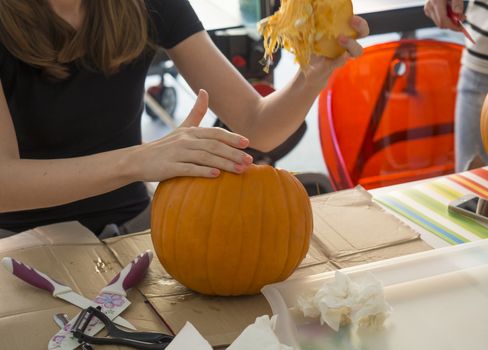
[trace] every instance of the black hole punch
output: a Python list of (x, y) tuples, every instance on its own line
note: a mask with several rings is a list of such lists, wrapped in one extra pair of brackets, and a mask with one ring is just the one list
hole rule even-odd
[[(71, 332), (76, 339), (87, 349), (91, 348), (89, 344), (104, 345), (123, 345), (138, 349), (164, 349), (173, 341), (173, 336), (154, 332), (129, 332), (122, 329), (115, 325), (109, 317), (102, 312), (100, 307), (89, 307), (81, 312), (74, 324)], [(85, 333), (88, 325), (92, 324), (93, 317), (99, 320), (105, 325), (107, 332), (107, 337), (97, 337), (91, 336)]]

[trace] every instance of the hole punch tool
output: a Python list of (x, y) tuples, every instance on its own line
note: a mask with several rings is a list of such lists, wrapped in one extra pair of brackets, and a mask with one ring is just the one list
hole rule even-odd
[[(100, 307), (89, 307), (81, 312), (75, 322), (71, 331), (80, 344), (107, 345), (123, 345), (139, 349), (164, 349), (170, 344), (174, 337), (163, 333), (147, 332), (129, 332), (121, 329), (108, 317), (101, 311)], [(106, 337), (96, 337), (86, 334), (85, 331), (90, 324), (94, 321), (94, 318), (100, 320), (105, 326), (108, 332)]]

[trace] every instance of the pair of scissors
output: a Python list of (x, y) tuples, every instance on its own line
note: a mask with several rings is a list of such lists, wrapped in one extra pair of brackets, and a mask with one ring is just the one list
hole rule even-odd
[(450, 2), (448, 2), (447, 5), (447, 14), (449, 18), (452, 22), (460, 27), (462, 32), (468, 40), (469, 40), (474, 44), (476, 43), (475, 42), (473, 38), (469, 32), (467, 30), (463, 24), (461, 18), (462, 14), (455, 13), (453, 10)]

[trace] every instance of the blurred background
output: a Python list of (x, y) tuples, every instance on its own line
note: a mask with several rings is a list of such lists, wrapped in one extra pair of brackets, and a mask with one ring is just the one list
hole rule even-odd
[[(201, 21), (219, 48), (250, 82), (254, 83), (262, 81), (272, 84), (278, 90), (291, 79), (298, 69), (292, 54), (283, 51), (278, 54), (277, 63), (269, 75), (265, 75), (259, 62), (262, 57), (262, 43), (257, 32), (256, 22), (272, 13), (280, 5), (273, 0), (189, 0)], [(434, 24), (423, 14), (423, 0), (397, 0), (393, 1), (371, 0), (353, 1), (355, 13), (365, 17), (369, 22), (372, 34), (359, 42), (365, 47), (380, 43), (399, 40), (401, 38), (428, 38), (462, 44), (464, 40), (462, 34), (434, 28)], [(161, 105), (173, 121), (173, 125), (164, 121), (146, 105), (146, 112), (143, 117), (142, 128), (144, 141), (151, 141), (167, 134), (186, 117), (196, 97), (184, 80), (162, 53), (160, 58), (154, 62), (146, 81), (146, 87), (151, 96)], [(290, 149), (281, 150), (275, 165), (290, 171), (328, 173), (322, 153), (319, 135), (317, 100), (306, 118), (306, 128), (303, 135), (299, 135)], [(210, 111), (203, 121), (202, 126), (213, 126), (217, 118)]]

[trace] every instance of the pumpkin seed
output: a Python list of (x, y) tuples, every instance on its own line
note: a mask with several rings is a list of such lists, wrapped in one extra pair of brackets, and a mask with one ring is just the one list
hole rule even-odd
[(325, 33), (321, 31), (320, 31), (316, 33), (315, 32), (314, 40), (316, 41), (320, 41), (324, 35)]
[(306, 18), (300, 18), (296, 20), (294, 24), (297, 28), (301, 26), (305, 23)]

